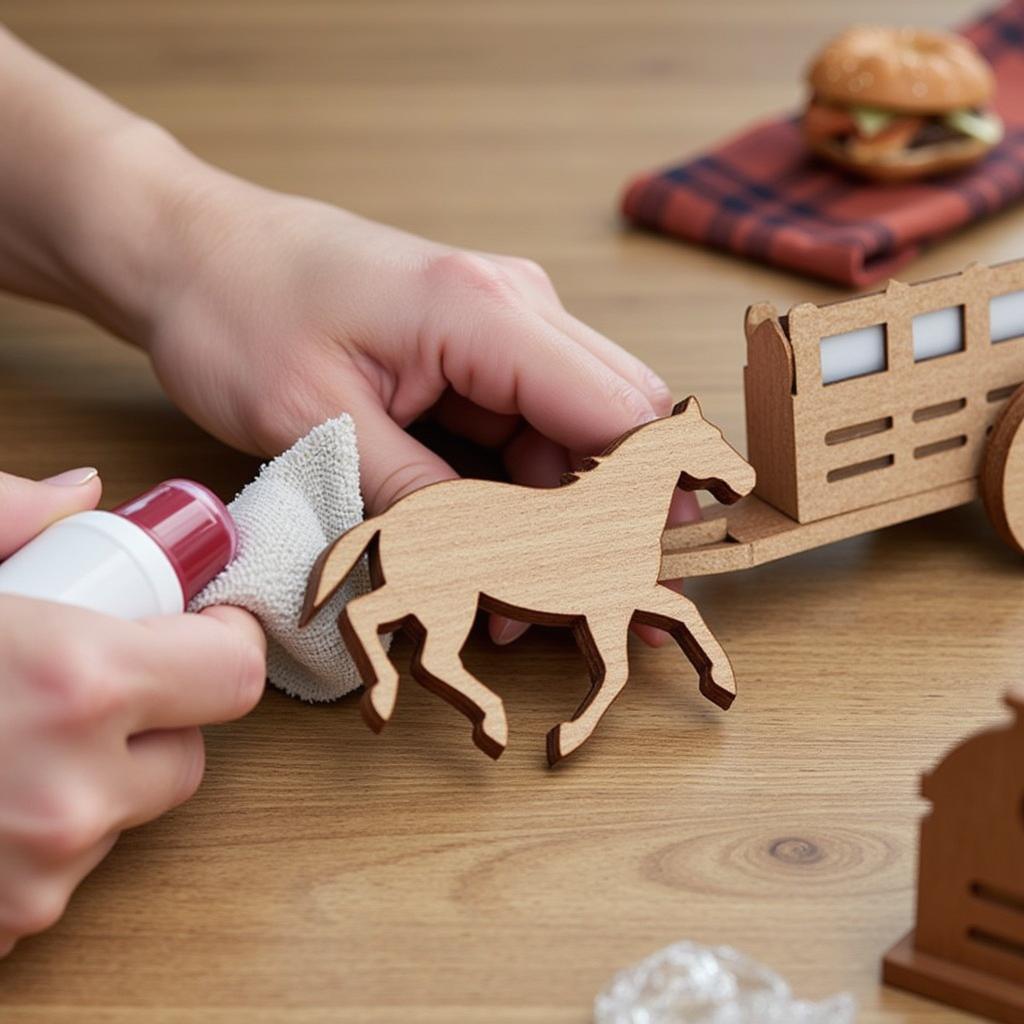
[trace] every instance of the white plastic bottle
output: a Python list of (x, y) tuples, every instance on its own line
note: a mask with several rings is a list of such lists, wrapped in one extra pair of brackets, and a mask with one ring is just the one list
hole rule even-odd
[(0, 593), (31, 597), (83, 607), (126, 619), (183, 612), (189, 601), (233, 559), (238, 545), (235, 525), (223, 503), (210, 490), (192, 481), (173, 478), (110, 511), (85, 511), (54, 523), (0, 565)]

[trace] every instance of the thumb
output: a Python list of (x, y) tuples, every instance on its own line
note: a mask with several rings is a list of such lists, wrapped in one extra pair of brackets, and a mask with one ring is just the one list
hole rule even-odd
[(96, 468), (84, 467), (67, 471), (41, 481), (34, 481), (0, 472), (0, 558), (6, 557), (21, 547), (52, 523), (74, 513), (94, 508), (99, 500), (102, 487)]

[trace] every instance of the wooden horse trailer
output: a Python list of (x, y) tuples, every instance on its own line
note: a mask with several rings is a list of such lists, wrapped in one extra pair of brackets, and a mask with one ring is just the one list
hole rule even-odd
[(892, 280), (884, 291), (824, 305), (800, 304), (781, 316), (771, 304), (754, 305), (746, 313), (747, 363), (744, 380), (748, 457), (758, 477), (754, 493), (727, 510), (706, 511), (704, 520), (664, 531), (661, 579), (706, 575), (755, 566), (791, 554), (970, 502), (981, 494), (998, 533), (1013, 547), (1024, 552), (1024, 441), (1018, 439), (1024, 406), (1024, 259), (988, 267), (974, 264), (957, 274), (908, 285)]

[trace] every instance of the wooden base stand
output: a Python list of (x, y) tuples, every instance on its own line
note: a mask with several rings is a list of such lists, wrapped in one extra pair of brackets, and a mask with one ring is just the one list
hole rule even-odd
[(886, 954), (883, 961), (883, 979), (885, 983), (1005, 1024), (1024, 1024), (1024, 986), (922, 952), (914, 947), (914, 931), (911, 931)]

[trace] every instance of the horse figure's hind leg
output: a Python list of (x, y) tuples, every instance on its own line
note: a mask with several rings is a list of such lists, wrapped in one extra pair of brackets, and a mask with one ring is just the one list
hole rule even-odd
[(454, 614), (449, 610), (443, 621), (420, 620), (425, 633), (421, 646), (414, 656), (412, 672), (420, 683), (446, 700), (470, 719), (473, 724), (473, 740), (476, 746), (493, 758), (498, 758), (507, 746), (508, 730), (504, 707), (500, 698), (465, 669), (460, 653), (475, 617), (476, 600)]
[(399, 676), (380, 640), (379, 626), (401, 621), (407, 614), (389, 592), (386, 585), (349, 601), (342, 610), (338, 620), (339, 629), (362, 677), (366, 690), (361, 701), (361, 711), (366, 722), (375, 732), (379, 732), (392, 715), (397, 697)]
[(670, 633), (684, 652), (698, 673), (700, 690), (707, 698), (725, 710), (730, 706), (736, 694), (733, 672), (726, 654), (707, 626), (695, 605), (683, 595), (657, 583), (643, 598), (643, 605), (635, 612), (635, 618), (641, 622), (661, 628)]
[(591, 676), (591, 689), (571, 720), (562, 723), (551, 730), (547, 738), (547, 751), (549, 764), (553, 765), (575, 750), (587, 740), (607, 709), (621, 691), (627, 681), (629, 672), (627, 646), (629, 618), (616, 616), (600, 620), (587, 620), (576, 629), (577, 640), (584, 652)]

